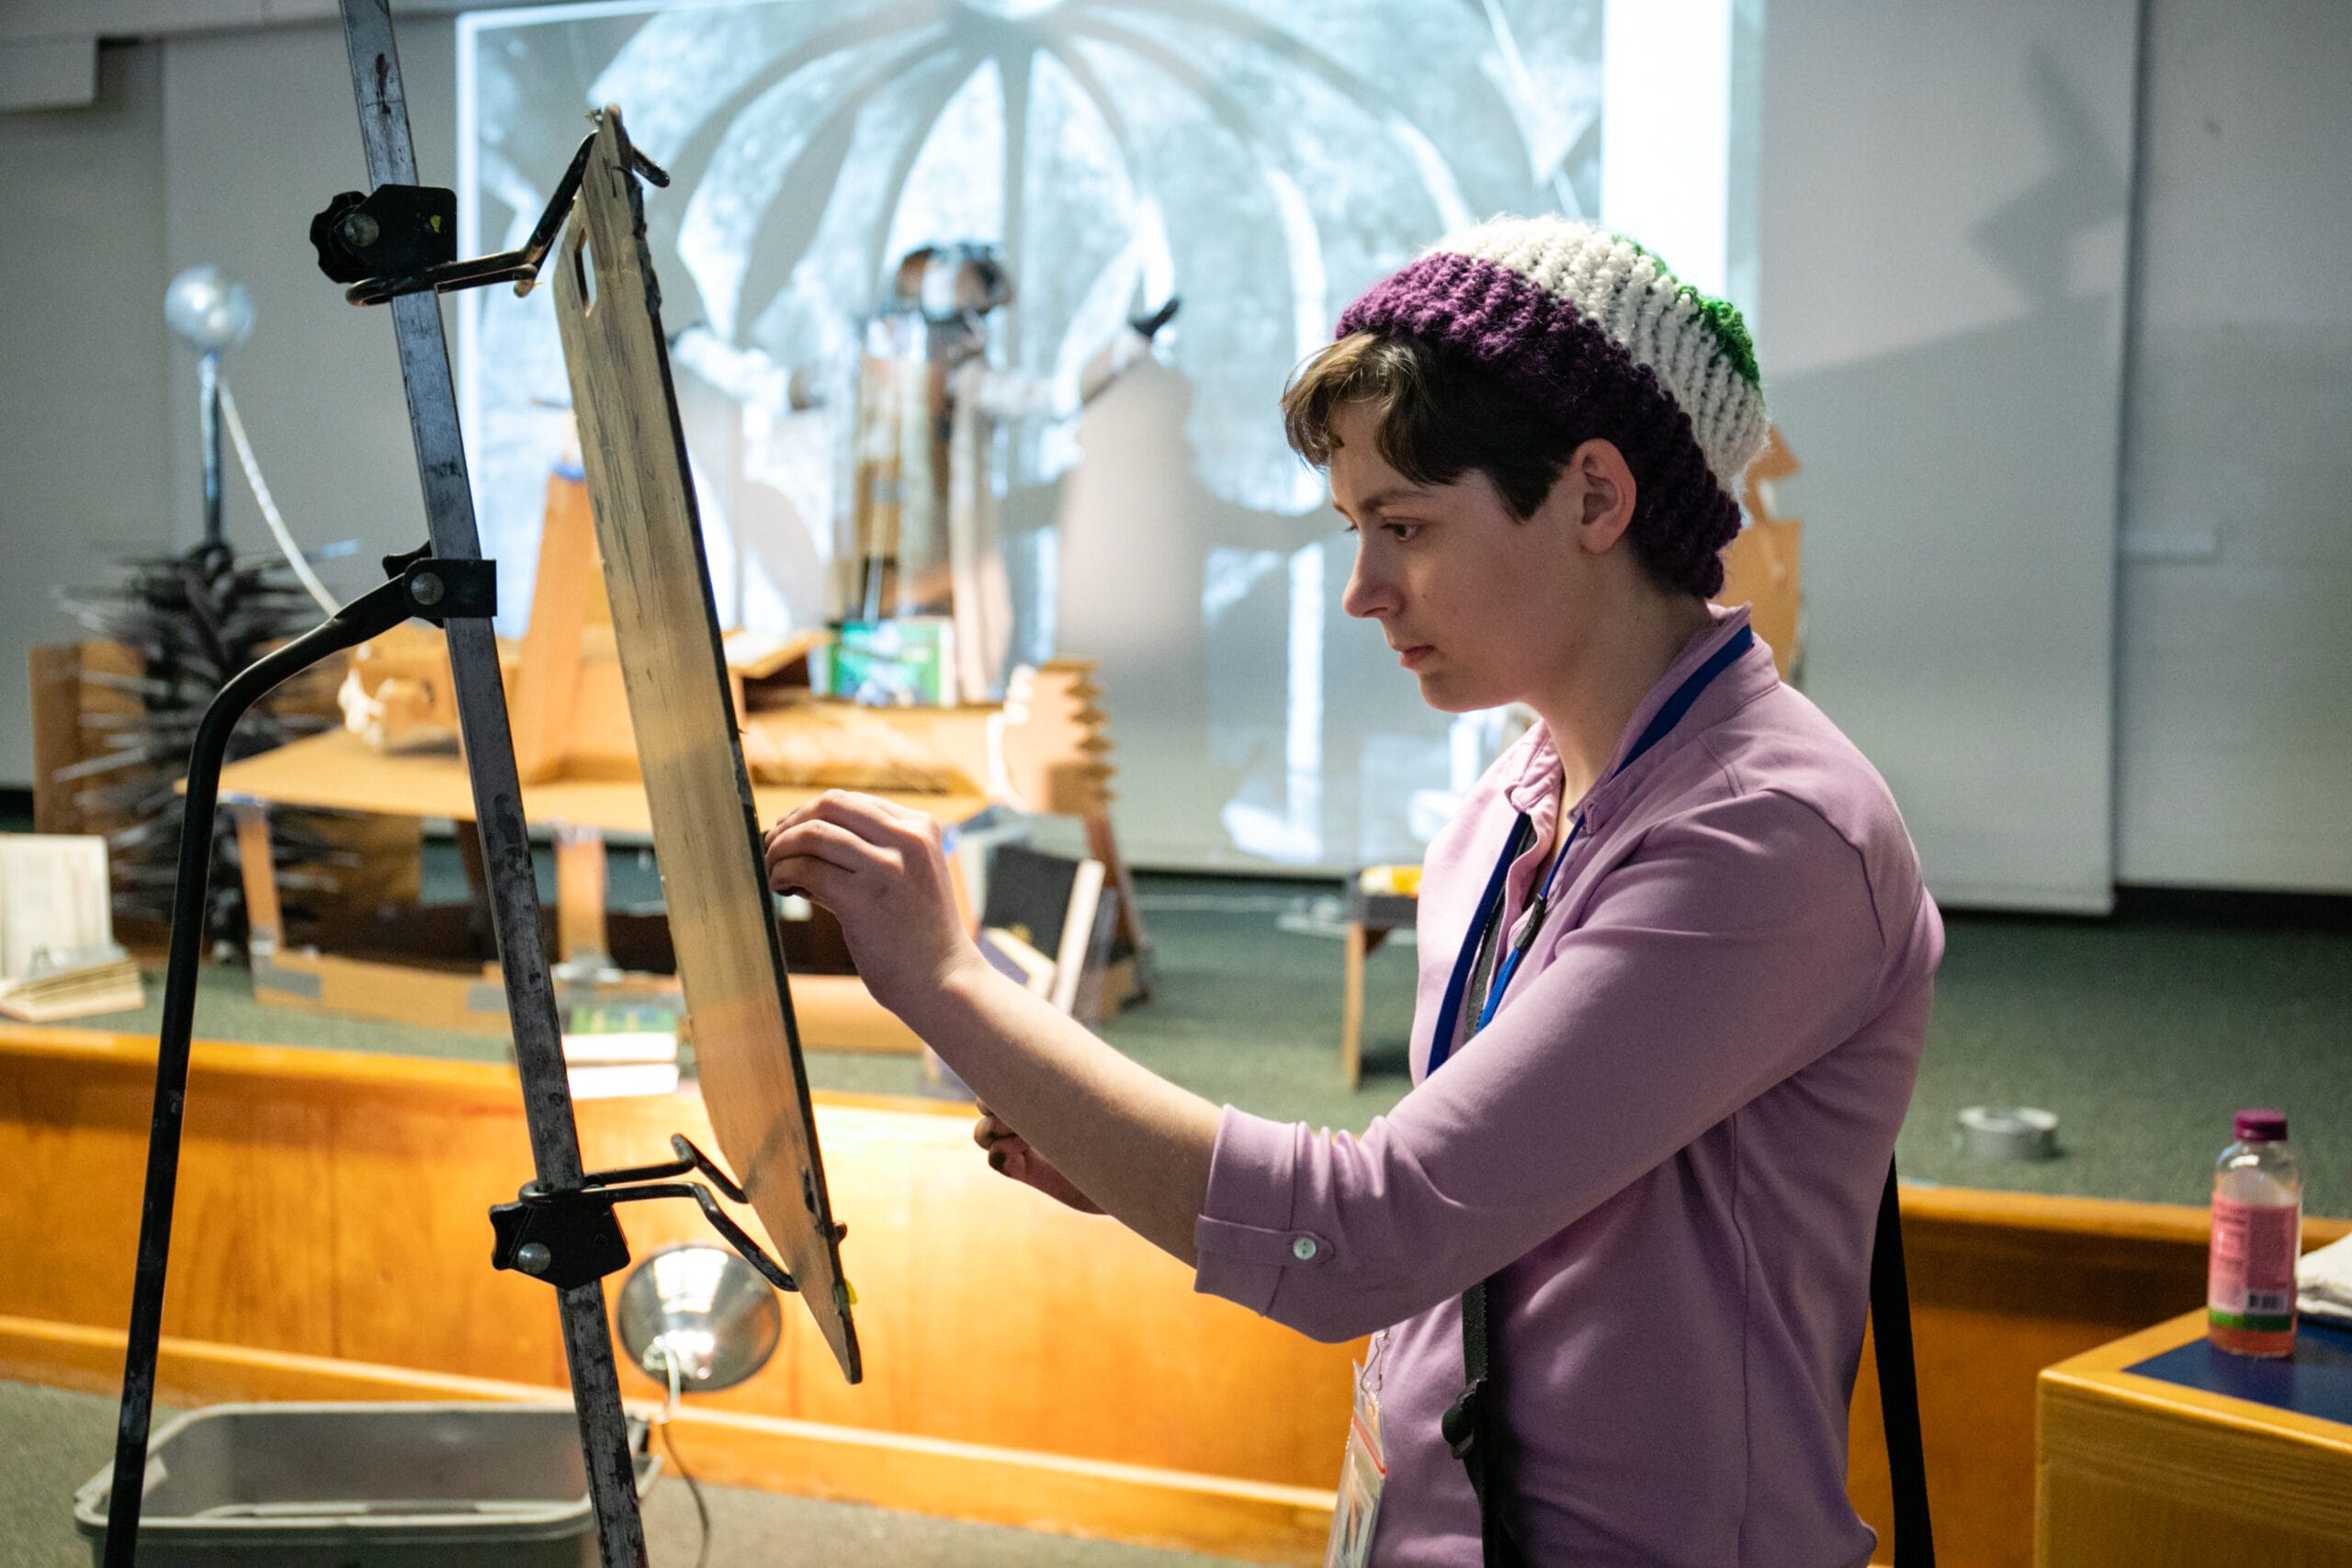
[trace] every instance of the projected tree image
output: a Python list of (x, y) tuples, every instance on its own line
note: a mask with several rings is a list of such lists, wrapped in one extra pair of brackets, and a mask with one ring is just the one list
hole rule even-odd
[[(1170, 723), (1216, 764), (1210, 821), (1173, 831), (1225, 839), (1254, 855), (1313, 862), (1411, 851), (1407, 823), (1333, 829), (1321, 800), (1329, 777), (1374, 751), (1432, 790), (1456, 783), (1462, 747), (1393, 680), (1335, 737), (1323, 715), (1342, 694), (1319, 667), (1346, 558), (1296, 519), (1320, 508), (1323, 486), (1284, 446), (1273, 404), (1286, 375), (1357, 291), (1449, 230), (1500, 210), (1598, 209), (1601, 0), (789, 0), (773, 4), (565, 7), (469, 16), (459, 28), (472, 248), (512, 243), (528, 228), (594, 103), (620, 103), (637, 143), (674, 178), (647, 207), (722, 617), (778, 630), (824, 616), (857, 347), (900, 255), (931, 241), (993, 242), (1015, 280), (1015, 304), (989, 318), (997, 364), (1036, 386), (1036, 416), (1005, 423), (999, 461), (1031, 650), (1103, 655), (1123, 750), (1146, 742), (1144, 725)], [(1080, 456), (1081, 425), (1067, 416), (1077, 370), (1128, 317), (1175, 294), (1185, 305), (1156, 355), (1186, 385), (1165, 398), (1198, 514), (1148, 583), (1125, 586), (1181, 604), (1184, 630), (1159, 652), (1207, 689), (1224, 663), (1212, 648), (1262, 647), (1258, 694), (1190, 698), (1196, 712), (1127, 716), (1114, 649), (1088, 645), (1080, 609), (1054, 619), (1063, 472)], [(562, 444), (563, 369), (544, 301), (470, 295), (464, 302), (467, 381), (484, 530), (514, 581), (527, 581), (545, 476)], [(1089, 440), (1089, 464), (1121, 464)]]

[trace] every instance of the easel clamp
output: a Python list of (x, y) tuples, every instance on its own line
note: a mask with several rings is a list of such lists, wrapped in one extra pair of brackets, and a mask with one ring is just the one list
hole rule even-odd
[(413, 551), (381, 558), (386, 576), (400, 584), (411, 615), (441, 625), (451, 619), (488, 619), (496, 614), (496, 561), (489, 558), (440, 560), (435, 558), (429, 543)]
[[(700, 1170), (733, 1202), (749, 1202), (745, 1191), (684, 1134), (673, 1134), (670, 1144), (678, 1158), (664, 1164), (584, 1174), (580, 1187), (554, 1190), (537, 1180), (521, 1188), (516, 1202), (493, 1206), (490, 1212), (495, 1237), (492, 1260), (493, 1269), (521, 1271), (564, 1290), (602, 1278), (628, 1265), (631, 1256), (612, 1210), (620, 1202), (673, 1197), (693, 1197), (712, 1226), (770, 1283), (782, 1291), (797, 1292), (797, 1281), (719, 1206), (704, 1183), (663, 1179)], [(835, 1241), (846, 1234), (846, 1225), (836, 1225)]]
[[(518, 296), (528, 294), (577, 194), (595, 138), (594, 131), (581, 142), (529, 237), (521, 247), (466, 261), (456, 259), (457, 193), (446, 187), (385, 182), (369, 193), (348, 191), (337, 194), (311, 220), (310, 234), (321, 269), (331, 281), (347, 285), (345, 299), (354, 305), (378, 305), (401, 295), (428, 291), (445, 292), (512, 281)], [(656, 187), (669, 185), (669, 174), (631, 147), (632, 170)]]

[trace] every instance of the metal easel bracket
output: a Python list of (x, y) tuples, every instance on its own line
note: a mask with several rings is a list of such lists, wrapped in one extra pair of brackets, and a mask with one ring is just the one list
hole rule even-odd
[(521, 1271), (564, 1290), (598, 1280), (627, 1266), (631, 1257), (612, 1209), (620, 1202), (678, 1197), (694, 1198), (711, 1225), (770, 1283), (781, 1291), (797, 1292), (797, 1280), (719, 1206), (707, 1185), (665, 1179), (700, 1170), (733, 1202), (748, 1202), (746, 1192), (686, 1137), (679, 1134), (671, 1138), (674, 1162), (582, 1175), (580, 1187), (553, 1190), (536, 1180), (521, 1189), (516, 1202), (493, 1206), (490, 1212), (495, 1237), (492, 1260), (494, 1269)]
[[(322, 271), (333, 281), (348, 285), (345, 298), (354, 305), (379, 305), (401, 295), (428, 291), (445, 292), (512, 281), (519, 297), (530, 293), (560, 227), (570, 212), (595, 138), (593, 132), (581, 142), (528, 239), (519, 248), (462, 262), (456, 257), (456, 193), (448, 188), (387, 182), (370, 193), (339, 192), (312, 220), (310, 232)], [(635, 171), (657, 187), (669, 185), (668, 173), (631, 148)]]
[(496, 564), (494, 558), (437, 560), (429, 543), (405, 554), (381, 558), (387, 576), (401, 585), (408, 614), (443, 626), (451, 619), (490, 619), (496, 612)]

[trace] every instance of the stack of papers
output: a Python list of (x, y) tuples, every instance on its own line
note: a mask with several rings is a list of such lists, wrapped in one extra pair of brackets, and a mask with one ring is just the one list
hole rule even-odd
[(561, 1039), (572, 1100), (668, 1095), (676, 1092), (680, 1080), (677, 1014), (667, 1008), (619, 1006), (577, 1008)]
[(105, 840), (96, 836), (0, 834), (0, 1015), (40, 1022), (139, 1009), (144, 1001), (138, 967), (112, 938), (110, 890)]
[(138, 967), (123, 948), (110, 944), (105, 949), (74, 950), (57, 961), (56, 967), (45, 967), (29, 976), (0, 981), (0, 1014), (25, 1021), (45, 1022), (141, 1009), (145, 998)]
[(2297, 1267), (2298, 1310), (2301, 1314), (2335, 1325), (2352, 1325), (2352, 1235), (2301, 1257)]

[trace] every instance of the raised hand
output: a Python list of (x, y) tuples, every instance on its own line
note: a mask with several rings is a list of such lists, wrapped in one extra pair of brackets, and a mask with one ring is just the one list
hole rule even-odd
[(985, 964), (962, 926), (935, 818), (863, 794), (829, 791), (778, 820), (764, 837), (764, 860), (770, 886), (778, 892), (801, 892), (836, 916), (858, 974), (876, 999), (899, 1014), (946, 982), (959, 967)]

